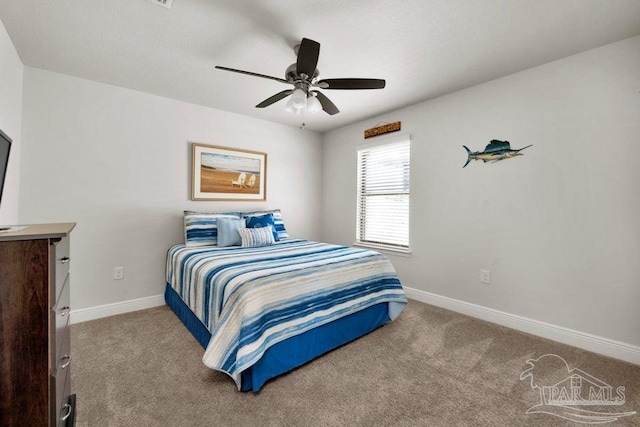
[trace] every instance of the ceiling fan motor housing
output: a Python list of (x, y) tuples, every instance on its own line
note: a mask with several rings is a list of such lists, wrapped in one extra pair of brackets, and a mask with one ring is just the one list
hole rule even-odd
[(299, 82), (304, 82), (309, 86), (319, 75), (318, 69), (315, 69), (313, 76), (309, 77), (305, 79), (301, 76), (297, 74), (297, 64), (293, 63), (287, 68), (285, 72), (285, 79), (294, 85)]

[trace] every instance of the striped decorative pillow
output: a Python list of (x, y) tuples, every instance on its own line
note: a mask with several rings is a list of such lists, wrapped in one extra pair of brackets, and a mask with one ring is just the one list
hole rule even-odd
[(276, 209), (272, 210), (268, 210), (251, 212), (244, 212), (239, 214), (244, 217), (265, 215), (270, 213), (273, 215), (274, 223), (274, 229), (278, 236), (278, 240), (286, 239), (290, 237), (288, 232), (285, 227), (280, 209)]
[(238, 231), (241, 237), (242, 242), (241, 247), (253, 247), (271, 245), (275, 243), (272, 226), (269, 226), (257, 228), (239, 228)]
[(217, 244), (217, 220), (220, 218), (240, 219), (240, 217), (235, 215), (184, 211), (185, 247), (211, 246)]

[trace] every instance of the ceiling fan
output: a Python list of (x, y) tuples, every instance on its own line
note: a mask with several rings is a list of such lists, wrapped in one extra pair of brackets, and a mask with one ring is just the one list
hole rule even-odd
[(273, 80), (293, 85), (293, 89), (284, 90), (270, 97), (258, 104), (256, 108), (264, 108), (290, 95), (292, 96), (287, 105), (287, 110), (297, 112), (305, 110), (312, 112), (321, 109), (332, 116), (340, 111), (322, 92), (311, 88), (345, 90), (380, 89), (385, 88), (385, 80), (381, 79), (355, 78), (343, 78), (318, 80), (319, 72), (316, 68), (320, 50), (320, 44), (313, 40), (303, 38), (300, 44), (293, 48), (297, 55), (297, 62), (289, 66), (286, 70), (284, 79), (252, 72), (220, 66), (214, 67), (219, 69)]

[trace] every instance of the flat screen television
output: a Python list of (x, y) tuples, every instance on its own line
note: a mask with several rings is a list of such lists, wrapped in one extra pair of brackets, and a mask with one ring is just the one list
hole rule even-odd
[(0, 204), (2, 200), (2, 197), (8, 165), (11, 146), (12, 140), (0, 129)]

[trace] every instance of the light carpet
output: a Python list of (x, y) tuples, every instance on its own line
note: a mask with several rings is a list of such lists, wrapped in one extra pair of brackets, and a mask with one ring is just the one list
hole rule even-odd
[[(599, 412), (640, 412), (640, 367), (411, 300), (398, 319), (367, 335), (270, 382), (258, 394), (238, 392), (233, 381), (224, 374), (207, 369), (200, 361), (204, 351), (169, 308), (165, 306), (72, 325), (72, 389), (77, 395), (77, 426), (86, 426), (460, 426), (581, 425), (547, 413), (526, 414), (528, 409), (541, 403), (540, 389), (533, 388), (530, 379), (519, 379), (528, 367), (527, 360), (550, 354), (562, 357), (570, 368), (589, 374), (583, 385), (596, 379), (612, 387), (614, 397), (619, 386), (624, 386), (624, 405), (580, 407)], [(533, 385), (549, 385), (566, 373), (566, 367), (538, 374)], [(640, 425), (640, 414), (618, 418), (611, 426)]]

